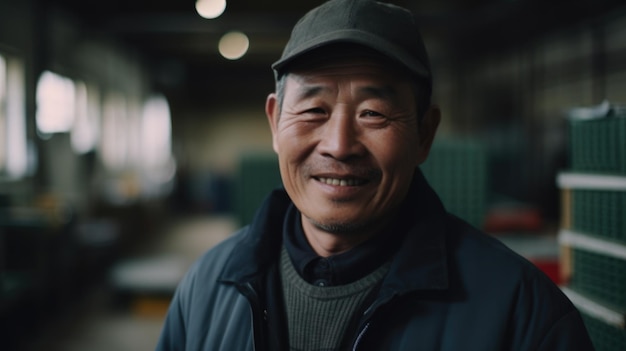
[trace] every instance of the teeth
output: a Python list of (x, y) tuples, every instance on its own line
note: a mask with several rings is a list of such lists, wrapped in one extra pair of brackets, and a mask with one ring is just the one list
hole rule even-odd
[(327, 178), (319, 178), (319, 180), (323, 183), (330, 185), (337, 186), (354, 186), (359, 184), (359, 181), (355, 179), (347, 179)]

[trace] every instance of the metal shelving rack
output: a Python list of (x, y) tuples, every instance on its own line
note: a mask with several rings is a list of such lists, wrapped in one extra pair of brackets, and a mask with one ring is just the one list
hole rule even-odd
[(570, 170), (560, 173), (556, 180), (562, 195), (562, 218), (558, 238), (561, 254), (562, 289), (581, 313), (597, 351), (626, 351), (626, 112), (606, 102), (594, 108), (574, 111), (570, 116)]

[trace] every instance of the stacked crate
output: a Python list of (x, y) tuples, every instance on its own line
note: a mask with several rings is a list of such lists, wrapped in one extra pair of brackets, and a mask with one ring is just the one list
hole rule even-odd
[(421, 165), (421, 170), (430, 184), (437, 193), (448, 211), (464, 219), (476, 227), (482, 228), (485, 219), (488, 194), (487, 184), (488, 162), (486, 147), (479, 140), (467, 139), (453, 139), (445, 138), (436, 138), (427, 161)]
[(581, 312), (597, 351), (626, 350), (626, 111), (615, 106), (605, 103), (594, 108), (573, 110), (569, 120), (570, 136), (570, 169), (558, 175), (557, 182), (562, 192), (563, 213), (559, 240), (562, 250), (563, 279), (568, 284), (562, 288)]
[(235, 186), (234, 197), (234, 214), (239, 225), (245, 225), (251, 222), (257, 210), (265, 198), (269, 195), (272, 190), (282, 186), (282, 182), (279, 169), (278, 159), (275, 153), (269, 151), (267, 152), (250, 152), (243, 154), (240, 158), (236, 177), (234, 182)]

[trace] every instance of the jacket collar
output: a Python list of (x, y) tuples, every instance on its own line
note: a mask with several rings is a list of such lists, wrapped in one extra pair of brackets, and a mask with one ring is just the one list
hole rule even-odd
[[(390, 270), (381, 287), (381, 295), (394, 295), (416, 290), (439, 290), (448, 288), (447, 261), (445, 243), (445, 224), (446, 212), (438, 197), (428, 184), (419, 169), (417, 169), (405, 205), (412, 207), (408, 210), (416, 216), (416, 220), (399, 251), (394, 257)], [(282, 240), (282, 228), (285, 214), (291, 202), (284, 189), (276, 189), (268, 196), (259, 209), (249, 227), (245, 228), (236, 249), (229, 258), (220, 277), (221, 281), (235, 283), (245, 283), (260, 277), (274, 262), (279, 256)]]
[(255, 214), (250, 224), (243, 229), (233, 254), (228, 258), (219, 280), (232, 283), (245, 283), (253, 280), (263, 273), (279, 256), (282, 245), (282, 228), (284, 220), (284, 216), (292, 202), (283, 188), (279, 188), (272, 191), (265, 199)]
[(448, 271), (445, 228), (447, 213), (438, 196), (430, 186), (418, 168), (414, 177), (412, 186), (408, 195), (405, 206), (409, 206), (407, 212), (416, 218), (400, 249), (394, 257), (389, 273), (384, 280), (381, 289), (381, 295), (388, 294), (402, 294), (406, 292), (418, 290), (440, 290), (448, 288)]

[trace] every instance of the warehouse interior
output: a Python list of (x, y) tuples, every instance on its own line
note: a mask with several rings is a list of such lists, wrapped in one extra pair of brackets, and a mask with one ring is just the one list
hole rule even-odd
[[(271, 64), (278, 59), (296, 20), (323, 0), (277, 1), (228, 0), (220, 16), (210, 18), (194, 0), (114, 0), (95, 2), (76, 0), (0, 0), (0, 330), (9, 350), (154, 350), (167, 304), (179, 278), (195, 258), (250, 220), (261, 200), (280, 180), (264, 108), (266, 96), (275, 89)], [(530, 0), (389, 0), (416, 12), (431, 59), (435, 80), (433, 99), (442, 109), (442, 121), (430, 158), (421, 168), (450, 211), (500, 239), (541, 267), (581, 307), (597, 350), (626, 350), (626, 109), (626, 4), (617, 0), (546, 1)], [(242, 52), (233, 54), (221, 46), (229, 36), (244, 42)]]

